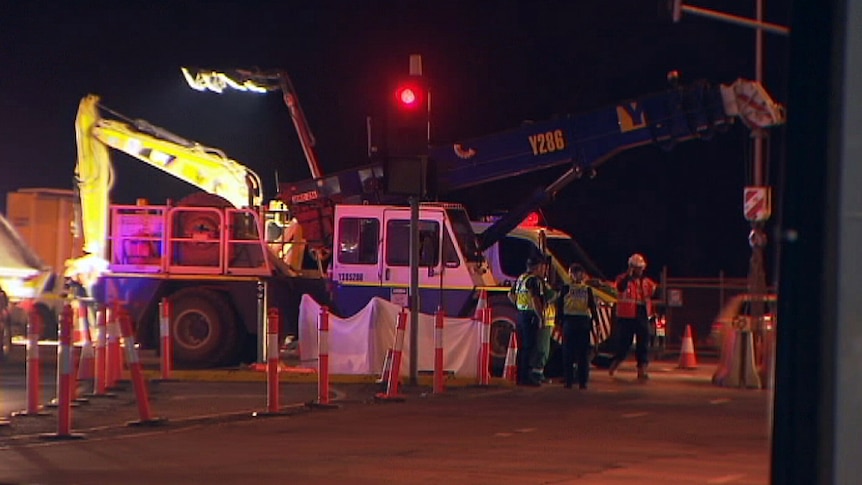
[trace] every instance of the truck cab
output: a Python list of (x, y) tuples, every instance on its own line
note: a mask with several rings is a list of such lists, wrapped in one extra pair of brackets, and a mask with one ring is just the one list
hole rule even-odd
[[(380, 297), (407, 307), (407, 292), (410, 282), (410, 209), (402, 206), (388, 205), (336, 205), (332, 260), (330, 273), (334, 290), (334, 301), (337, 312), (343, 315), (352, 315), (364, 307), (372, 297)], [(497, 286), (476, 244), (476, 238), (465, 209), (458, 204), (421, 204), (419, 216), (419, 282), (420, 312), (433, 313), (440, 306), (449, 316), (470, 316), (475, 303), (477, 289)]]

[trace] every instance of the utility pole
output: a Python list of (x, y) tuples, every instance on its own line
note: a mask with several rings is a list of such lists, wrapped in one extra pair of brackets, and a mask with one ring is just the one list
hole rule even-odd
[[(748, 206), (751, 199), (747, 195), (760, 193), (760, 197), (765, 197), (763, 211), (749, 211), (747, 206), (745, 214), (751, 225), (751, 231), (749, 235), (749, 243), (752, 251), (749, 265), (748, 288), (752, 300), (751, 311), (752, 321), (760, 323), (765, 312), (765, 298), (767, 293), (764, 260), (764, 249), (767, 243), (764, 227), (771, 216), (771, 189), (765, 175), (768, 160), (764, 151), (767, 134), (764, 129), (752, 130), (753, 148), (752, 186), (746, 188), (744, 205)], [(763, 85), (763, 28), (755, 28), (755, 79), (759, 84)], [(767, 388), (772, 388), (771, 365), (767, 365), (762, 380), (762, 385)], [(751, 329), (757, 336), (758, 332), (764, 340), (774, 338), (774, 333), (769, 329)], [(756, 22), (763, 23), (763, 0), (756, 0)], [(774, 355), (765, 355), (765, 359), (772, 359)], [(774, 349), (774, 345), (768, 345), (767, 348)]]
[[(744, 189), (744, 216), (750, 223), (751, 230), (748, 237), (751, 252), (747, 282), (748, 292), (751, 296), (751, 317), (760, 325), (764, 314), (767, 290), (764, 266), (764, 249), (768, 241), (764, 229), (771, 215), (771, 189), (766, 176), (767, 158), (765, 153), (767, 132), (761, 128), (752, 128), (753, 147), (752, 152), (752, 172), (749, 184)], [(763, 85), (763, 35), (764, 31), (780, 35), (789, 35), (789, 27), (763, 22), (764, 0), (756, 0), (755, 20), (684, 4), (682, 0), (674, 0), (671, 7), (673, 21), (678, 23), (683, 13), (705, 17), (755, 29), (755, 80), (758, 84)], [(772, 365), (767, 365), (765, 375), (765, 387), (772, 387)], [(749, 329), (760, 334), (766, 339), (774, 339), (774, 329), (764, 332), (757, 332), (764, 329)], [(771, 363), (774, 356), (773, 352), (763, 357)], [(774, 345), (768, 345), (767, 348), (774, 349)]]

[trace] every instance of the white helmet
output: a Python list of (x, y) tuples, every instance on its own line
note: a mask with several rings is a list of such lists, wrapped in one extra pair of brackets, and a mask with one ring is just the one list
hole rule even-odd
[(646, 261), (644, 257), (638, 253), (634, 253), (636, 254), (631, 255), (628, 261), (628, 266), (642, 269), (646, 269)]

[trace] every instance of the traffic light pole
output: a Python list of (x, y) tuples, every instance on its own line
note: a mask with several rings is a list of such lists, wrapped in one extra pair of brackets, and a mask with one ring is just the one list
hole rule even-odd
[[(771, 215), (771, 189), (765, 176), (767, 159), (764, 155), (766, 132), (762, 129), (754, 129), (752, 133), (753, 141), (753, 154), (751, 184), (744, 191), (744, 210), (746, 219), (750, 221), (749, 243), (751, 248), (747, 286), (748, 292), (752, 297), (751, 315), (756, 322), (761, 322), (765, 311), (765, 303), (764, 299), (767, 289), (764, 267), (764, 247), (768, 244), (764, 227)], [(790, 29), (783, 26), (763, 22), (764, 0), (756, 0), (756, 19), (751, 19), (684, 4), (682, 0), (674, 0), (672, 6), (673, 21), (678, 23), (683, 13), (691, 14), (755, 29), (755, 80), (762, 85), (763, 77), (763, 31), (781, 35), (789, 35)], [(773, 378), (772, 371), (764, 377), (767, 382), (763, 383), (765, 387), (771, 387)], [(767, 332), (763, 338), (774, 338), (773, 332)], [(769, 355), (763, 357), (770, 360), (775, 356)], [(770, 344), (767, 348), (775, 349)], [(767, 368), (773, 370), (771, 365)]]
[(419, 289), (419, 260), (420, 256), (419, 239), (419, 196), (409, 198), (410, 210), (410, 240), (409, 245), (410, 253), (409, 257), (410, 273), (410, 295), (409, 299), (410, 311), (410, 323), (409, 327), (410, 347), (409, 381), (411, 386), (416, 386), (418, 382), (418, 332), (420, 304)]

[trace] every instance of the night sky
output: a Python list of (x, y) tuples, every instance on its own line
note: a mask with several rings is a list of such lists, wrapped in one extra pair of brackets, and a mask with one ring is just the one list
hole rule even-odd
[[(507, 1), (491, 2), (447, 1), (412, 2), (348, 1), (179, 1), (73, 2), (0, 0), (0, 193), (5, 211), (5, 193), (23, 187), (71, 188), (75, 157), (74, 119), (80, 98), (89, 93), (101, 95), (102, 104), (131, 118), (141, 118), (203, 144), (219, 148), (264, 177), (266, 196), (274, 195), (276, 170), (281, 181), (305, 180), (310, 174), (288, 114), (279, 94), (201, 93), (186, 87), (179, 66), (282, 69), (289, 73), (315, 136), (324, 174), (366, 163), (366, 117), (381, 115), (387, 88), (396, 75), (407, 72), (409, 54), (422, 54), (425, 74), (433, 90), (432, 138), (434, 143), (447, 143), (517, 127), (525, 120), (544, 120), (568, 113), (578, 113), (666, 88), (666, 72), (677, 68), (686, 82), (702, 78), (721, 83), (754, 76), (754, 31), (692, 16), (674, 25), (654, 0)], [(740, 124), (709, 142), (690, 141), (667, 153), (656, 146), (626, 151), (599, 168), (597, 179), (571, 183), (544, 212), (548, 223), (572, 233), (607, 275), (623, 270), (629, 253), (643, 252), (655, 277), (663, 264), (676, 276), (745, 276), (749, 264), (748, 225), (742, 214), (742, 190), (752, 169), (748, 131)], [(142, 196), (160, 204), (167, 198), (178, 199), (194, 189), (118, 152), (112, 152), (118, 179), (111, 198), (127, 204)], [(509, 208), (520, 201), (517, 196), (556, 179), (562, 167), (453, 194), (448, 199), (465, 203), (473, 215)], [(779, 102), (785, 101), (787, 39), (766, 35), (765, 85)], [(755, 0), (708, 0), (690, 3), (753, 17)], [(786, 25), (787, 0), (767, 0), (766, 20)], [(775, 182), (783, 131), (773, 131), (770, 177)]]

